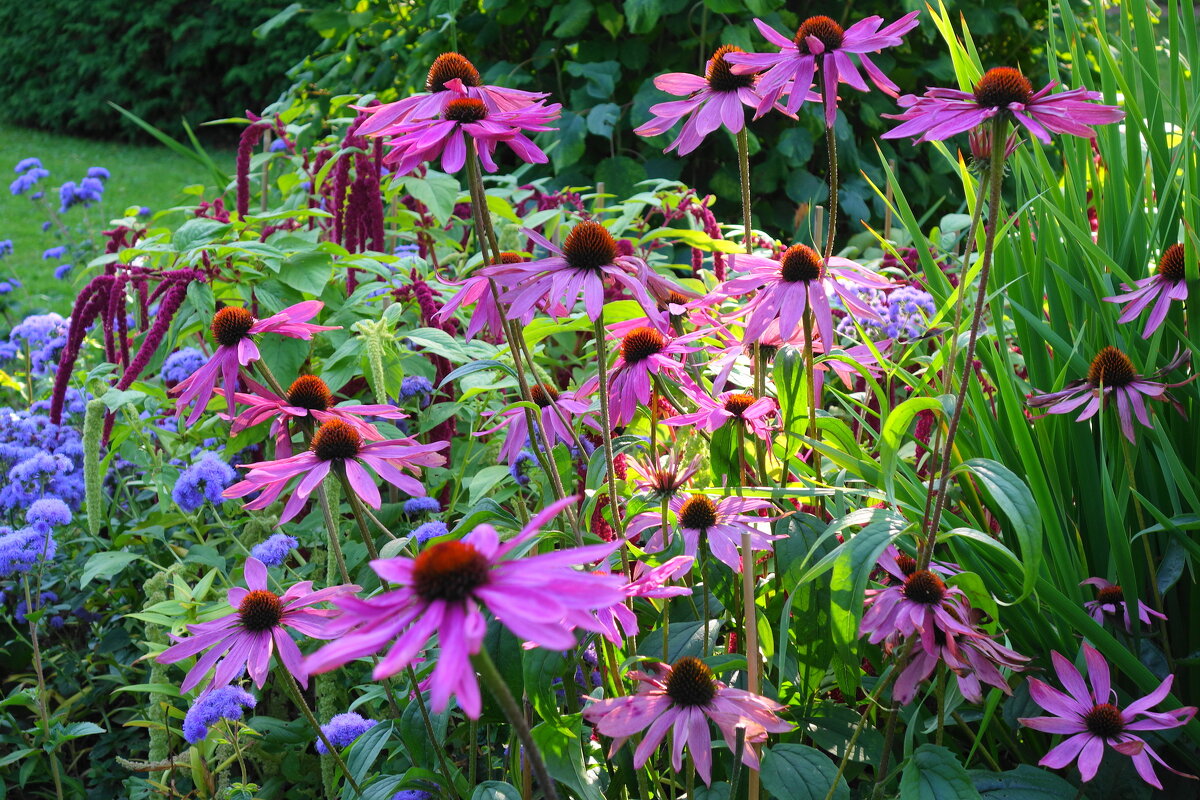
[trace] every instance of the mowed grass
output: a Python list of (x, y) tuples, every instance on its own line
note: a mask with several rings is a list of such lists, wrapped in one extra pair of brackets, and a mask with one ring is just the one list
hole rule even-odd
[[(46, 207), (29, 199), (33, 191), (44, 190), (51, 211), (57, 211), (59, 204), (57, 188), (66, 181), (80, 182), (91, 166), (104, 167), (111, 172), (102, 203), (85, 209), (77, 205), (61, 217), (71, 227), (82, 224), (85, 216), (95, 230), (107, 229), (109, 221), (122, 216), (128, 206), (147, 207), (154, 211), (197, 201), (181, 192), (186, 185), (207, 184), (206, 199), (213, 198), (212, 175), (204, 166), (162, 146), (90, 140), (0, 124), (0, 240), (11, 239), (15, 252), (0, 259), (0, 280), (16, 276), (24, 286), (2, 299), (20, 304), (19, 315), (52, 310), (67, 315), (78, 289), (87, 281), (79, 264), (65, 280), (55, 280), (53, 273), (62, 260), (42, 260), (44, 250), (67, 242), (55, 235), (55, 228), (43, 233), (42, 224), (48, 219)], [(22, 196), (12, 196), (8, 184), (17, 177), (12, 168), (25, 157), (38, 157), (51, 175)], [(232, 174), (234, 163), (233, 151), (209, 153), (226, 174)]]

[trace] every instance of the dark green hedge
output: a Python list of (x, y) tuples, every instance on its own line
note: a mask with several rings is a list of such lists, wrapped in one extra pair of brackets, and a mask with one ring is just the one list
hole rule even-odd
[(251, 31), (283, 8), (287, 0), (44, 0), (14, 0), (0, 4), (0, 101), (6, 121), (93, 136), (129, 138), (140, 133), (107, 104), (111, 100), (159, 127), (178, 133), (181, 116), (194, 125), (212, 119), (240, 115), (247, 109), (258, 110), (275, 99), (291, 84), (284, 73), (321, 41), (313, 31), (298, 25), (276, 30), (260, 41)]

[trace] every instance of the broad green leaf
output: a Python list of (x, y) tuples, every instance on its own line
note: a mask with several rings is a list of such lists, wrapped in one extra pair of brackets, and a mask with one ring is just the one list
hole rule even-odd
[(1078, 792), (1072, 784), (1055, 774), (1023, 763), (1015, 769), (999, 773), (980, 770), (970, 770), (969, 775), (975, 787), (983, 800), (1065, 800)]
[(575, 791), (582, 800), (604, 800), (595, 772), (587, 769), (583, 759), (582, 742), (579, 731), (582, 717), (578, 715), (563, 716), (559, 723), (544, 722), (533, 728), (532, 733), (535, 742), (542, 753), (548, 771), (553, 778), (562, 782)]
[(850, 800), (850, 790), (844, 779), (837, 775), (837, 767), (824, 752), (803, 745), (787, 743), (774, 745), (765, 749), (762, 756), (760, 777), (763, 789), (778, 800), (824, 800), (837, 779), (837, 785), (833, 795), (834, 800)]
[(445, 224), (451, 216), (458, 197), (462, 191), (457, 179), (452, 176), (433, 170), (428, 170), (424, 178), (406, 177), (404, 181), (404, 188), (412, 197), (425, 205), (438, 223)]
[(833, 664), (839, 687), (846, 696), (852, 696), (860, 684), (861, 674), (860, 660), (857, 654), (857, 644), (866, 588), (870, 574), (875, 569), (880, 555), (901, 529), (889, 522), (869, 524), (847, 540), (833, 565), (831, 580), (831, 608), (830, 625), (831, 637), (838, 656)]
[(332, 259), (328, 254), (314, 250), (296, 252), (285, 259), (280, 265), (279, 280), (286, 285), (304, 294), (318, 296), (322, 294), (330, 281), (333, 269)]
[[(393, 733), (393, 724), (390, 720), (379, 723), (363, 733), (342, 753), (348, 771), (361, 785), (371, 773), (371, 770), (380, 753), (387, 744)], [(347, 784), (342, 798), (354, 797), (356, 792)]]
[(903, 770), (900, 787), (900, 800), (979, 800), (980, 796), (969, 775), (953, 753), (944, 747), (924, 743), (915, 750)]
[(139, 556), (133, 553), (122, 551), (99, 552), (91, 556), (85, 565), (80, 577), (80, 587), (84, 587), (95, 578), (108, 579), (114, 577), (133, 561), (137, 560)]
[(900, 448), (904, 438), (917, 414), (926, 410), (939, 411), (944, 408), (941, 399), (929, 397), (913, 397), (897, 405), (884, 421), (880, 435), (880, 468), (884, 478), (886, 492), (889, 502), (895, 503), (895, 479)]
[(524, 680), (530, 702), (536, 711), (545, 721), (556, 721), (560, 715), (555, 696), (555, 689), (552, 683), (555, 678), (562, 678), (566, 669), (566, 660), (560, 652), (539, 648), (524, 651), (522, 659)]
[(521, 800), (520, 792), (511, 784), (501, 781), (488, 780), (481, 783), (475, 788), (470, 800)]
[(1027, 485), (1013, 472), (998, 462), (989, 459), (975, 458), (965, 462), (955, 471), (964, 470), (972, 473), (1004, 513), (1012, 525), (1021, 553), (1021, 563), (1024, 569), (1024, 577), (1021, 594), (1018, 600), (1023, 599), (1032, 592), (1041, 566), (1043, 544), (1041, 514)]
[(205, 218), (194, 218), (186, 221), (175, 230), (172, 236), (172, 246), (176, 251), (183, 252), (215, 241), (231, 229), (232, 225), (226, 222)]

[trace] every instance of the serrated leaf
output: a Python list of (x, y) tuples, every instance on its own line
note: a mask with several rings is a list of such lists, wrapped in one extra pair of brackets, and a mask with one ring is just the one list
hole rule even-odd
[(172, 245), (175, 250), (182, 252), (213, 242), (230, 229), (232, 225), (228, 223), (206, 218), (194, 218), (184, 222), (172, 235)]

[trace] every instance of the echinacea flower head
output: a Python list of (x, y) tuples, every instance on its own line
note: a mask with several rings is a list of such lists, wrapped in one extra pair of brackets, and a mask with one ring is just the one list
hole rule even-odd
[[(1095, 599), (1084, 603), (1084, 607), (1096, 622), (1103, 625), (1106, 620), (1121, 617), (1127, 632), (1133, 633), (1132, 621), (1128, 602), (1126, 601), (1122, 587), (1099, 577), (1094, 577), (1082, 581), (1079, 585), (1090, 585), (1096, 587), (1097, 595)], [(1138, 618), (1141, 623), (1148, 626), (1152, 624), (1150, 616), (1166, 621), (1166, 615), (1152, 609), (1144, 602), (1137, 601)]]
[(1185, 268), (1185, 252), (1183, 244), (1170, 245), (1163, 253), (1159, 261), (1154, 275), (1134, 282), (1137, 288), (1133, 289), (1126, 284), (1122, 285), (1123, 294), (1103, 298), (1108, 302), (1127, 303), (1118, 319), (1118, 323), (1126, 323), (1135, 319), (1147, 308), (1154, 304), (1142, 334), (1142, 339), (1148, 339), (1165, 321), (1172, 300), (1187, 301), (1188, 295)]
[(649, 269), (644, 261), (634, 256), (620, 255), (615, 239), (600, 222), (585, 220), (576, 224), (568, 234), (560, 248), (535, 231), (522, 229), (536, 244), (550, 253), (548, 257), (527, 262), (488, 267), (483, 271), (506, 289), (501, 299), (509, 304), (508, 319), (518, 319), (540, 306), (557, 320), (571, 314), (582, 295), (587, 316), (594, 321), (603, 313), (605, 280), (609, 279), (627, 289), (648, 315), (656, 313), (656, 302), (647, 291), (645, 273)]
[(1082, 409), (1076, 421), (1091, 419), (1113, 396), (1116, 400), (1121, 430), (1130, 443), (1135, 441), (1133, 418), (1145, 427), (1152, 428), (1144, 398), (1174, 401), (1167, 389), (1183, 385), (1193, 379), (1179, 383), (1168, 384), (1152, 379), (1159, 377), (1181, 365), (1188, 357), (1188, 353), (1181, 353), (1164, 367), (1149, 378), (1139, 375), (1127, 355), (1115, 347), (1106, 346), (1096, 356), (1090, 365), (1086, 379), (1072, 382), (1058, 392), (1031, 396), (1027, 403), (1033, 408), (1045, 408), (1047, 414), (1066, 414)]
[(883, 319), (851, 287), (881, 289), (891, 287), (889, 281), (848, 259), (835, 256), (825, 259), (813, 248), (798, 243), (786, 249), (777, 260), (760, 256), (735, 254), (729, 257), (731, 270), (746, 269), (746, 274), (726, 281), (717, 291), (725, 297), (739, 297), (757, 289), (757, 294), (746, 304), (742, 313), (749, 314), (743, 337), (746, 342), (758, 341), (773, 321), (778, 321), (778, 336), (785, 341), (796, 335), (806, 310), (811, 305), (818, 332), (823, 342), (834, 342), (834, 326), (828, 292), (833, 291), (850, 313), (881, 323)]
[(696, 149), (707, 135), (723, 126), (732, 133), (739, 133), (745, 127), (745, 106), (757, 109), (764, 98), (755, 90), (757, 76), (750, 74), (735, 74), (726, 55), (745, 52), (733, 45), (722, 45), (707, 62), (704, 76), (682, 73), (667, 73), (654, 78), (654, 85), (661, 90), (687, 99), (657, 104), (649, 108), (653, 119), (634, 130), (639, 135), (649, 137), (668, 132), (681, 118), (685, 121), (678, 136), (664, 151), (669, 152), (678, 147), (678, 155), (685, 155)]
[[(698, 331), (672, 338), (652, 327), (638, 326), (630, 329), (621, 338), (618, 354), (609, 378), (609, 398), (611, 421), (614, 426), (627, 425), (637, 413), (638, 404), (649, 405), (652, 391), (652, 376), (664, 376), (677, 381), (686, 367), (681, 358), (700, 349), (689, 344), (708, 332)], [(598, 376), (593, 375), (580, 387), (579, 395), (588, 395), (598, 387)]]
[(1024, 128), (1044, 143), (1051, 143), (1051, 133), (1069, 134), (1091, 139), (1096, 135), (1091, 125), (1112, 123), (1123, 119), (1125, 113), (1117, 107), (1099, 104), (1100, 93), (1080, 88), (1052, 94), (1058, 82), (1052, 82), (1036, 93), (1027, 78), (1017, 68), (997, 67), (988, 70), (975, 85), (972, 92), (943, 88), (930, 88), (922, 96), (904, 95), (898, 101), (904, 112), (884, 117), (902, 120), (902, 124), (882, 135), (884, 139), (915, 137), (917, 142), (942, 140), (977, 127), (987, 121), (1000, 117)]
[[(594, 725), (599, 733), (613, 738), (609, 757), (615, 754), (629, 737), (641, 731), (645, 732), (633, 755), (634, 769), (640, 769), (668, 734), (672, 733), (672, 765), (677, 772), (682, 771), (683, 747), (688, 748), (701, 779), (710, 785), (713, 748), (709, 722), (715, 723), (731, 752), (736, 748), (737, 727), (745, 728), (744, 741), (749, 745), (764, 742), (769, 733), (784, 733), (794, 726), (776, 716), (784, 707), (764, 697), (731, 687), (717, 680), (705, 662), (693, 657), (683, 657), (670, 666), (659, 663), (649, 665), (645, 671), (630, 671), (629, 677), (639, 682), (637, 694), (593, 701), (583, 710), (583, 718)], [(743, 748), (742, 763), (752, 769), (759, 769), (758, 757), (754, 747)]]
[[(627, 598), (668, 598), (692, 594), (692, 589), (686, 586), (668, 586), (668, 581), (682, 578), (688, 574), (694, 562), (694, 558), (687, 556), (676, 556), (655, 567), (647, 567), (643, 562), (635, 562), (631, 568), (634, 579), (623, 586), (622, 590)], [(639, 630), (636, 613), (623, 602), (594, 611), (594, 618), (599, 624), (599, 633), (615, 645), (619, 645), (628, 637), (635, 637)], [(601, 574), (608, 574), (607, 564), (604, 569), (597, 571)], [(590, 627), (590, 620), (579, 627)]]
[[(673, 497), (667, 504), (675, 519), (674, 528), (682, 537), (685, 555), (697, 557), (702, 537), (713, 556), (738, 573), (742, 570), (743, 558), (749, 555), (738, 553), (742, 534), (749, 534), (751, 550), (772, 551), (772, 542), (783, 537), (764, 533), (758, 526), (771, 522), (774, 518), (753, 513), (772, 508), (771, 502), (765, 499), (730, 496), (715, 500), (707, 495), (695, 494), (685, 496), (681, 494)], [(658, 552), (669, 547), (672, 531), (670, 523), (665, 531), (662, 527), (662, 514), (658, 511), (640, 514), (631, 519), (626, 528), (626, 537), (632, 537), (650, 529), (655, 531), (645, 545), (646, 552)]]
[(246, 708), (255, 708), (258, 699), (246, 690), (235, 686), (222, 686), (204, 692), (193, 701), (184, 718), (182, 729), (185, 740), (191, 744), (195, 744), (206, 738), (210, 727), (220, 720), (236, 721), (242, 719)]
[(292, 338), (310, 340), (315, 332), (337, 329), (341, 326), (325, 326), (308, 323), (323, 307), (323, 303), (315, 300), (298, 303), (264, 319), (256, 319), (249, 310), (241, 307), (227, 306), (216, 313), (210, 326), (213, 337), (218, 346), (213, 356), (190, 376), (168, 391), (177, 396), (177, 415), (181, 416), (188, 405), (192, 404), (192, 410), (187, 420), (188, 425), (195, 423), (203, 413), (220, 379), (228, 404), (229, 415), (233, 416), (236, 390), (238, 385), (239, 367), (244, 367), (262, 358), (253, 338), (259, 334), (273, 333)]
[(428, 444), (414, 444), (405, 440), (365, 441), (356, 427), (342, 419), (334, 418), (323, 423), (313, 436), (309, 450), (286, 458), (238, 466), (249, 470), (244, 480), (224, 491), (225, 498), (239, 498), (261, 489), (259, 496), (244, 505), (246, 509), (261, 510), (273, 504), (295, 478), (300, 479), (281, 512), (280, 523), (290, 520), (300, 512), (311, 494), (328, 474), (343, 475), (356, 496), (374, 509), (380, 509), (382, 498), (367, 466), (384, 480), (411, 496), (424, 496), (426, 492), (423, 484), (403, 471), (419, 474), (421, 467), (442, 466), (446, 461), (445, 456), (435, 451), (449, 447), (449, 442), (442, 441)]
[(778, 413), (778, 403), (771, 397), (756, 397), (748, 392), (737, 390), (722, 392), (714, 398), (696, 386), (686, 375), (683, 382), (683, 393), (698, 406), (696, 411), (677, 415), (661, 420), (662, 424), (673, 426), (695, 425), (699, 429), (711, 433), (729, 422), (745, 426), (756, 437), (766, 440), (770, 437), (770, 421)]
[(1075, 761), (1084, 782), (1092, 780), (1096, 775), (1107, 746), (1124, 755), (1131, 756), (1136, 770), (1145, 782), (1162, 790), (1151, 759), (1177, 775), (1194, 778), (1171, 768), (1136, 732), (1173, 729), (1187, 724), (1197, 713), (1197, 707), (1185, 707), (1164, 712), (1156, 712), (1149, 710), (1164, 700), (1170, 691), (1174, 676), (1170, 675), (1151, 693), (1121, 708), (1114, 703), (1109, 666), (1101, 654), (1085, 642), (1082, 652), (1089, 672), (1087, 684), (1074, 664), (1057, 652), (1051, 654), (1055, 671), (1066, 692), (1056, 689), (1037, 679), (1029, 679), (1030, 697), (1053, 716), (1018, 719), (1023, 726), (1047, 733), (1068, 736), (1039, 760), (1039, 765), (1059, 769)]
[[(570, 445), (576, 438), (574, 427), (577, 422), (585, 423), (599, 431), (599, 426), (590, 410), (590, 403), (578, 400), (574, 391), (560, 391), (549, 383), (536, 383), (529, 386), (532, 402), (539, 407), (534, 414), (535, 424), (541, 427), (552, 447), (559, 443)], [(506, 429), (507, 435), (498, 455), (511, 466), (515, 463), (523, 448), (530, 446), (541, 449), (543, 445), (541, 437), (536, 431), (530, 431), (524, 408), (511, 408), (494, 415), (499, 419), (498, 425), (475, 435), (485, 435)]]
[(899, 89), (874, 63), (867, 54), (900, 45), (902, 36), (917, 26), (918, 11), (913, 11), (881, 29), (883, 18), (876, 16), (865, 18), (844, 29), (839, 23), (827, 16), (813, 16), (801, 23), (794, 37), (790, 38), (758, 19), (753, 20), (760, 32), (772, 44), (782, 49), (776, 53), (732, 53), (727, 58), (736, 73), (762, 72), (757, 88), (761, 97), (756, 116), (762, 116), (784, 94), (788, 95), (786, 111), (793, 115), (805, 99), (813, 99), (809, 90), (819, 69), (822, 74), (822, 95), (826, 127), (832, 127), (836, 117), (838, 83), (845, 83), (861, 91), (870, 91), (851, 56), (855, 56), (874, 86), (891, 96), (895, 97)]
[(344, 613), (338, 639), (310, 656), (305, 663), (312, 673), (320, 673), (391, 646), (373, 670), (377, 681), (390, 676), (411, 665), (436, 633), (439, 652), (430, 680), (431, 706), (436, 712), (446, 708), (452, 694), (469, 717), (478, 719), (482, 706), (479, 685), (469, 657), (480, 652), (487, 626), (482, 608), (487, 608), (501, 624), (532, 645), (561, 651), (577, 646), (570, 613), (592, 611), (624, 601), (621, 578), (573, 568), (577, 565), (591, 564), (610, 555), (616, 544), (594, 545), (517, 558), (514, 553), (537, 534), (548, 521), (577, 499), (573, 497), (556, 502), (537, 514), (516, 537), (502, 543), (494, 527), (480, 524), (460, 540), (444, 541), (426, 547), (416, 558), (401, 557), (371, 561), (372, 570), (395, 588), (368, 599), (342, 597), (337, 604)]
[(339, 613), (332, 609), (318, 609), (313, 607), (329, 600), (358, 591), (360, 587), (353, 585), (340, 585), (313, 592), (311, 580), (298, 583), (279, 596), (268, 588), (266, 567), (255, 558), (247, 558), (244, 571), (246, 587), (231, 587), (226, 598), (235, 611), (210, 621), (188, 626), (189, 637), (172, 637), (176, 643), (157, 656), (158, 663), (171, 664), (204, 652), (187, 674), (180, 688), (184, 692), (190, 691), (216, 666), (210, 687), (226, 686), (246, 671), (259, 689), (264, 685), (273, 653), (277, 655), (281, 663), (302, 685), (307, 686), (308, 673), (303, 666), (301, 652), (287, 630), (293, 629), (310, 638), (327, 639), (333, 636), (328, 625)]
[[(481, 271), (466, 278), (460, 282), (448, 281), (453, 285), (461, 287), (434, 316), (435, 321), (442, 322), (448, 321), (459, 307), (474, 306), (474, 310), (470, 315), (464, 336), (469, 341), (486, 328), (492, 336), (504, 336), (504, 312), (498, 303), (493, 287), (494, 281), (498, 292), (501, 281), (495, 280), (505, 269), (504, 265), (520, 264), (528, 260), (519, 253), (505, 251), (500, 253), (498, 262), (490, 266), (486, 272)], [(532, 320), (536, 309), (532, 307), (517, 318), (523, 326)]]
[(358, 135), (386, 135), (390, 126), (409, 121), (433, 118), (443, 113), (450, 102), (464, 97), (482, 100), (489, 109), (496, 111), (518, 111), (535, 104), (547, 97), (546, 93), (537, 93), (483, 84), (478, 69), (466, 57), (454, 52), (440, 54), (433, 62), (426, 78), (426, 92), (407, 97), (392, 103), (355, 109), (369, 114), (368, 119), (355, 130)]
[(247, 378), (242, 379), (248, 391), (235, 393), (236, 402), (247, 407), (232, 419), (230, 430), (233, 434), (267, 421), (272, 421), (271, 430), (276, 439), (276, 454), (285, 457), (292, 454), (292, 421), (310, 420), (320, 424), (336, 419), (352, 426), (363, 440), (380, 442), (385, 437), (362, 417), (375, 417), (394, 420), (407, 418), (407, 414), (394, 406), (383, 404), (347, 404), (335, 406), (333, 394), (323, 380), (315, 375), (300, 375), (289, 387), (283, 397)]
[(658, 456), (653, 462), (642, 458), (631, 458), (628, 462), (628, 468), (633, 474), (635, 488), (640, 492), (648, 492), (653, 499), (671, 498), (680, 491), (699, 470), (701, 463), (700, 456), (695, 456), (685, 468), (681, 456), (676, 450), (667, 454)]
[(453, 174), (464, 167), (467, 154), (467, 135), (475, 142), (480, 162), (487, 171), (494, 172), (498, 169), (492, 158), (498, 143), (504, 142), (525, 163), (546, 163), (549, 157), (521, 131), (543, 132), (554, 129), (547, 124), (559, 117), (561, 105), (533, 105), (514, 111), (491, 110), (482, 99), (464, 96), (451, 100), (437, 118), (396, 123), (380, 134), (392, 137), (386, 141), (393, 148), (384, 159), (384, 164), (395, 165), (396, 173), (405, 176), (423, 162), (440, 159), (442, 171)]
[(860, 635), (868, 635), (870, 644), (878, 644), (890, 638), (905, 638), (920, 634), (922, 644), (928, 652), (936, 649), (935, 638), (938, 631), (947, 636), (970, 636), (975, 633), (969, 623), (965, 621), (969, 616), (965, 609), (966, 595), (957, 587), (948, 587), (938, 574), (928, 569), (914, 570), (901, 583), (876, 590), (867, 590), (865, 602), (866, 609), (860, 625)]

